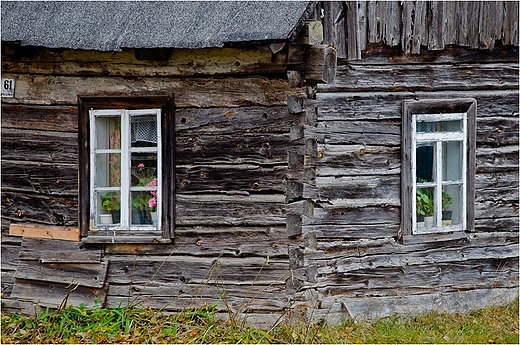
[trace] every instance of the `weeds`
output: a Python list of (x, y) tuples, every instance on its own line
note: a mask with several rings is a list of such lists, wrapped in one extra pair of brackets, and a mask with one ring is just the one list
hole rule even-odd
[(25, 318), (16, 314), (8, 315), (2, 313), (1, 320), (2, 329), (1, 339), (3, 343), (518, 343), (518, 300), (508, 305), (500, 307), (487, 308), (463, 314), (429, 313), (412, 317), (391, 317), (372, 322), (356, 322), (349, 320), (339, 326), (311, 325), (303, 320), (289, 324), (281, 324), (268, 332), (219, 320), (216, 316), (216, 305), (203, 307), (195, 310), (168, 315), (146, 308), (124, 307), (102, 308), (70, 307), (53, 312), (46, 310), (33, 319)]

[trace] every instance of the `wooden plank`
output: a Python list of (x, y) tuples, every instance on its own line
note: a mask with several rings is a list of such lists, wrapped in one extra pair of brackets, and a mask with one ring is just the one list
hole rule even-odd
[(415, 17), (415, 12), (416, 2), (407, 1), (402, 3), (401, 18), (402, 25), (401, 30), (401, 40), (400, 44), (404, 54), (408, 54), (411, 53), (412, 43), (413, 40), (416, 39), (413, 34), (414, 27), (415, 23), (414, 21)]
[(320, 281), (317, 285), (317, 290), (326, 295), (358, 296), (366, 294), (368, 289), (370, 294), (386, 296), (397, 294), (398, 289), (401, 293), (405, 291), (414, 291), (419, 289), (430, 290), (436, 289), (463, 290), (478, 288), (513, 288), (517, 286), (518, 268), (517, 270), (518, 259), (504, 261), (498, 260), (471, 260), (461, 263), (414, 265), (399, 267), (368, 269), (362, 269), (343, 273), (321, 274)]
[(80, 242), (76, 242), (61, 240), (55, 240), (27, 238), (23, 238), (22, 247), (19, 253), (19, 259), (23, 261), (38, 261), (43, 264), (48, 263), (100, 263), (102, 258), (103, 252), (101, 248), (93, 246), (87, 246)]
[[(390, 297), (374, 297), (366, 296), (355, 298), (342, 298), (335, 296), (328, 298), (329, 301), (333, 300), (338, 301), (344, 306), (345, 310), (342, 315), (354, 318), (369, 319), (376, 319), (391, 316), (396, 314), (409, 315), (415, 315), (432, 311), (460, 312), (461, 313), (493, 305), (502, 305), (512, 301), (518, 296), (518, 289), (512, 288), (496, 289), (477, 289), (466, 291), (448, 291), (432, 292), (427, 294), (394, 296)], [(327, 303), (322, 303), (325, 308), (322, 314), (325, 318), (328, 311)], [(317, 311), (315, 317), (320, 317)]]
[(2, 243), (1, 250), (1, 271), (15, 271), (19, 261), (18, 256), (20, 249), (20, 245), (14, 245), (6, 244)]
[(30, 130), (10, 128), (2, 128), (2, 160), (15, 160), (39, 162), (63, 164), (77, 164), (78, 154), (78, 139), (76, 133)]
[(65, 227), (49, 226), (37, 224), (12, 223), (10, 226), (10, 230), (9, 234), (12, 236), (17, 236), (39, 238), (55, 239), (60, 240), (75, 241), (79, 241), (79, 230), (76, 228)]
[(396, 147), (366, 145), (330, 145), (319, 144), (318, 151), (319, 158), (315, 160), (316, 176), (324, 177), (325, 176), (345, 176), (368, 175), (392, 175), (400, 173), (401, 161), (400, 149)]
[(287, 245), (293, 242), (285, 235), (285, 226), (267, 227), (228, 227), (208, 226), (180, 227), (176, 227), (176, 236), (175, 243), (158, 245), (150, 244), (111, 244), (106, 246), (106, 253), (116, 255), (136, 255), (140, 256), (157, 255), (192, 255), (202, 257), (220, 256), (243, 257), (257, 256), (267, 258), (287, 258)]
[[(411, 95), (406, 92), (390, 92), (378, 91), (369, 93), (345, 92), (318, 93), (313, 103), (317, 108), (318, 118), (323, 121), (360, 120), (376, 120), (393, 119), (400, 120), (402, 103), (405, 100), (411, 100)], [(504, 90), (502, 91), (475, 91), (465, 92), (461, 91), (443, 92), (415, 92), (414, 96), (417, 100), (434, 99), (461, 98), (473, 97), (477, 100), (478, 118), (493, 117), (517, 118), (519, 105), (517, 90)]]
[(77, 164), (65, 164), (45, 162), (36, 162), (17, 160), (10, 160), (2, 159), (2, 187), (3, 191), (8, 191), (32, 193), (51, 195), (76, 196), (78, 192), (78, 169)]
[(81, 304), (88, 308), (93, 308), (99, 306), (103, 306), (106, 298), (106, 288), (92, 288), (81, 286), (76, 286), (74, 283), (69, 285), (55, 282), (50, 283), (17, 279), (13, 289), (12, 298), (32, 302), (32, 304), (46, 307), (57, 308), (61, 306), (64, 301), (66, 301), (65, 306), (73, 305), (78, 306)]
[(234, 134), (211, 134), (183, 136), (176, 136), (176, 161), (178, 165), (199, 165), (203, 166), (207, 164), (250, 164), (275, 168), (280, 165), (287, 165), (287, 148), (295, 145), (289, 142), (288, 130), (283, 134), (262, 134), (237, 132)]
[[(419, 64), (474, 64), (497, 63), (511, 63), (518, 62), (518, 56), (515, 52), (516, 47), (512, 46), (506, 46), (496, 47), (492, 50), (477, 50), (465, 48), (457, 46), (447, 46), (443, 51), (430, 51), (423, 49), (420, 54), (404, 55), (398, 48), (386, 46), (381, 44), (370, 44), (363, 52), (363, 59), (359, 61), (349, 61), (348, 63), (354, 65), (388, 65), (389, 63), (402, 65)], [(346, 65), (346, 61), (339, 61), (338, 66)], [(466, 2), (455, 2), (459, 4)]]
[(226, 285), (209, 282), (202, 284), (168, 283), (135, 284), (129, 285), (111, 284), (108, 293), (108, 305), (119, 299), (125, 305), (130, 304), (145, 305), (153, 308), (178, 311), (197, 308), (207, 305), (216, 305), (216, 311), (242, 312), (256, 313), (260, 312), (279, 311), (289, 307), (290, 300), (285, 291), (285, 284), (269, 285), (256, 284), (249, 286)]
[(139, 257), (115, 256), (111, 255), (109, 259), (110, 263), (107, 278), (108, 284), (145, 284), (149, 282), (164, 283), (179, 283), (202, 284), (213, 281), (226, 285), (231, 284), (249, 286), (253, 284), (266, 285), (275, 284), (283, 284), (290, 275), (287, 259), (269, 259), (258, 257), (227, 258), (222, 257), (217, 260), (213, 257), (171, 256), (157, 256)]
[(207, 165), (201, 166), (176, 166), (176, 175), (179, 182), (176, 189), (180, 193), (225, 191), (229, 193), (235, 191), (243, 193), (284, 193), (285, 189), (284, 179), (287, 173), (287, 166), (276, 166), (272, 168), (248, 164), (220, 165)]
[(107, 52), (64, 49), (60, 50), (37, 47), (28, 48), (9, 44), (2, 51), (2, 70), (14, 73), (24, 73), (30, 69), (38, 74), (56, 75), (97, 76), (97, 75), (126, 76), (134, 77), (151, 75), (149, 71), (153, 70), (153, 75), (160, 77), (182, 77), (207, 75), (225, 75), (278, 74), (285, 72), (284, 66), (272, 63), (272, 53), (268, 45), (263, 45), (254, 47), (189, 49), (167, 49), (168, 59), (161, 61), (148, 61), (137, 58), (138, 53), (143, 52), (148, 53), (154, 50), (148, 50), (124, 49), (119, 52)]
[(439, 1), (434, 2), (429, 2), (428, 4), (431, 15), (428, 22), (428, 50), (440, 50), (444, 49), (445, 14), (444, 9), (444, 3)]
[[(268, 106), (285, 104), (287, 95), (303, 95), (303, 90), (293, 88), (289, 90), (286, 78), (272, 79), (264, 77), (222, 78), (189, 78), (185, 79), (166, 77), (162, 78), (148, 77), (129, 78), (117, 77), (92, 77), (88, 78), (71, 76), (45, 75), (33, 75), (4, 73), (2, 77), (16, 79), (16, 98), (9, 99), (5, 98), (3, 102), (45, 105), (77, 105), (77, 95), (85, 95), (122, 94), (127, 95), (137, 94), (142, 95), (175, 94), (175, 107), (234, 107), (256, 105)], [(54, 85), (49, 89), (47, 85)]]
[(104, 284), (107, 272), (108, 262), (104, 261), (99, 263), (75, 264), (54, 264), (56, 263), (43, 264), (36, 261), (21, 261), (15, 274), (16, 278), (21, 279), (41, 281), (47, 282), (77, 285), (95, 288), (102, 288)]
[(7, 104), (2, 104), (2, 113), (1, 124), (2, 128), (11, 128), (50, 131), (69, 132), (73, 133), (78, 131), (78, 117), (77, 108), (68, 106), (60, 107), (39, 106)]
[(285, 195), (281, 194), (277, 195), (220, 195), (216, 194), (200, 195), (177, 194), (176, 199), (176, 224), (181, 226), (186, 225), (220, 225), (247, 226), (251, 225), (258, 226), (266, 226), (281, 225), (285, 224), (284, 203), (285, 205)]
[(456, 13), (460, 16), (457, 22), (458, 26), (457, 31), (457, 39), (456, 44), (463, 46), (469, 46), (468, 26), (469, 26), (471, 22), (471, 18), (469, 17), (468, 10), (468, 2), (463, 1), (456, 2)]
[(504, 18), (503, 37), (503, 44), (508, 45), (513, 45), (518, 46), (519, 42), (519, 15), (518, 17), (519, 9), (519, 3), (515, 1), (506, 1), (504, 4), (505, 14)]
[(332, 144), (353, 145), (357, 144), (366, 145), (373, 145), (396, 146), (400, 145), (401, 130), (399, 121), (391, 120), (382, 120), (378, 121), (335, 121), (319, 122), (317, 127), (308, 127), (306, 128), (312, 137), (316, 137), (319, 143), (331, 145)]
[(491, 148), (482, 147), (478, 147), (476, 153), (476, 172), (479, 173), (505, 172), (512, 171), (518, 171), (519, 167), (518, 146), (507, 146), (503, 147)]
[(369, 175), (367, 176), (337, 176), (327, 177), (316, 176), (316, 187), (311, 190), (304, 190), (303, 198), (319, 199), (322, 198), (329, 200), (329, 202), (334, 203), (333, 199), (389, 199), (400, 200), (400, 175), (380, 176)]
[(501, 146), (518, 145), (519, 141), (519, 123), (518, 118), (490, 117), (487, 117), (482, 119), (478, 119), (477, 136), (477, 145), (482, 146), (494, 146), (496, 147)]
[(240, 130), (245, 133), (260, 133), (264, 134), (273, 133), (286, 133), (288, 128), (293, 124), (294, 118), (288, 115), (287, 105), (281, 106), (244, 106), (237, 108), (223, 107), (225, 108), (211, 108), (207, 109), (195, 108), (177, 109), (175, 115), (175, 130), (178, 135), (209, 134), (217, 134), (221, 135), (234, 134)]
[(398, 65), (375, 66), (369, 65), (358, 65), (340, 66), (336, 67), (336, 79), (334, 84), (320, 85), (319, 89), (326, 92), (346, 91), (379, 91), (386, 89), (393, 91), (433, 91), (448, 90), (453, 91), (485, 89), (490, 90), (498, 90), (515, 89), (518, 84), (517, 64), (497, 64), (472, 65), (462, 64), (410, 65), (406, 66)]
[(383, 41), (386, 45), (393, 46), (397, 46), (401, 41), (400, 37), (401, 29), (401, 6), (399, 2), (391, 1), (380, 2), (380, 7), (381, 5), (384, 14), (381, 27), (382, 33), (382, 37)]

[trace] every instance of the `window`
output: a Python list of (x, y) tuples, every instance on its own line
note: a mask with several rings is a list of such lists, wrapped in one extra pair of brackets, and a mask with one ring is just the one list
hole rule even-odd
[(150, 97), (79, 97), (80, 186), (79, 191), (79, 220), (80, 232), (85, 242), (168, 242), (173, 238), (174, 192), (173, 105), (171, 97), (163, 96)]
[(476, 101), (472, 99), (458, 99), (456, 100), (440, 100), (405, 102), (403, 107), (402, 174), (402, 228), (404, 235), (454, 232), (474, 229), (474, 182)]

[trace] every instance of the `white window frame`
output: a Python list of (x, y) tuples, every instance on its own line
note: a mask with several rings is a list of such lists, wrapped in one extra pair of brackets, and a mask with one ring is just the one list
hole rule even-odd
[[(467, 199), (466, 201), (467, 189), (467, 155), (462, 153), (461, 171), (461, 180), (457, 181), (447, 181), (443, 184), (442, 177), (442, 142), (456, 141), (462, 143), (462, 152), (467, 152), (467, 112), (462, 113), (434, 114), (414, 114), (412, 117), (411, 135), (412, 141), (412, 151), (411, 149), (412, 161), (413, 195), (415, 196), (418, 188), (417, 177), (417, 161), (416, 152), (417, 144), (424, 143), (435, 143), (434, 157), (435, 165), (435, 181), (431, 183), (421, 183), (419, 188), (435, 187), (434, 200), (435, 227), (418, 227), (417, 220), (416, 197), (412, 198), (412, 234), (418, 234), (444, 232), (461, 231), (465, 229), (467, 225), (466, 219)], [(461, 208), (461, 224), (451, 225), (442, 225), (442, 189), (443, 185), (451, 185), (453, 184), (459, 184), (462, 190), (461, 197), (462, 201)], [(434, 123), (444, 121), (454, 121), (457, 120), (462, 120), (462, 130), (457, 132), (432, 132), (418, 133), (416, 130), (418, 121), (424, 121)]]
[[(457, 98), (455, 99), (439, 99), (407, 100), (402, 102), (401, 155), (401, 225), (397, 234), (397, 238), (402, 244), (429, 241), (438, 241), (454, 238), (465, 237), (464, 232), (470, 232), (475, 230), (475, 184), (476, 162), (476, 133), (477, 101), (473, 98)], [(416, 161), (415, 152), (416, 148), (415, 121), (420, 118), (415, 116), (437, 116), (443, 120), (449, 119), (451, 115), (457, 117), (465, 113), (465, 126), (466, 142), (463, 154), (465, 155), (465, 167), (464, 180), (465, 186), (461, 196), (465, 199), (463, 204), (465, 216), (459, 227), (446, 227), (440, 232), (426, 233), (415, 231), (416, 225), (416, 192), (418, 187), (416, 183), (416, 172), (413, 167)], [(437, 189), (441, 195), (437, 195), (437, 205), (441, 205), (442, 190)], [(419, 188), (424, 187), (426, 184), (420, 183)], [(421, 139), (428, 139), (427, 135)]]
[[(157, 231), (161, 230), (162, 208), (162, 177), (161, 179), (162, 165), (161, 109), (139, 109), (135, 110), (117, 109), (102, 109), (96, 110), (92, 109), (89, 111), (90, 129), (90, 141), (91, 145), (90, 156), (90, 210), (91, 230), (118, 230)], [(136, 191), (146, 191), (151, 189), (147, 187), (130, 186), (131, 182), (131, 157), (132, 153), (155, 153), (157, 158), (157, 165), (156, 169), (157, 184), (156, 188), (157, 198), (157, 224), (150, 224), (132, 225), (130, 212), (132, 200), (131, 199), (131, 192)], [(119, 153), (121, 157), (121, 187), (100, 187), (96, 186), (96, 156), (103, 153)], [(157, 144), (153, 147), (131, 147), (131, 135), (130, 120), (133, 115), (146, 115), (149, 114), (156, 114)], [(121, 138), (120, 149), (98, 149), (97, 140), (96, 117), (120, 116), (121, 120)], [(99, 212), (97, 192), (102, 191), (120, 191), (121, 207), (120, 224), (103, 225), (99, 224)]]

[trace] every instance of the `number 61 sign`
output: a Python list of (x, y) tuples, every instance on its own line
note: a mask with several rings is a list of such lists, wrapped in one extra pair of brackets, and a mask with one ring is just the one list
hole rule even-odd
[(1, 97), (14, 97), (15, 84), (15, 80), (13, 79), (6, 79), (2, 78), (1, 81)]

